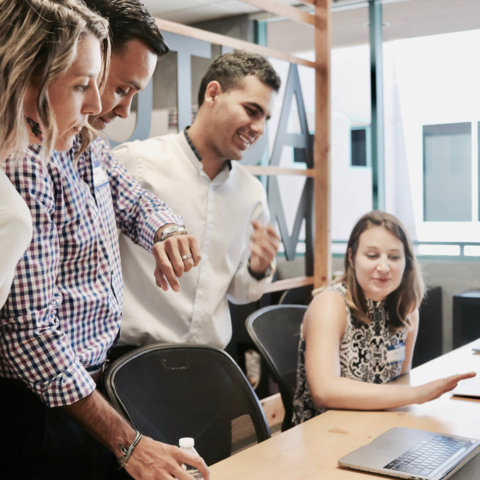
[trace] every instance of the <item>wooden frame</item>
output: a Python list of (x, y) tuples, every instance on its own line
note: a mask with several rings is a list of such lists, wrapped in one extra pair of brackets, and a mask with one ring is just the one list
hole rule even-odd
[(313, 257), (314, 261), (314, 277), (300, 277), (282, 280), (272, 283), (267, 291), (278, 291), (314, 283), (315, 288), (328, 284), (331, 277), (330, 230), (330, 207), (329, 203), (330, 181), (330, 22), (331, 0), (301, 0), (306, 4), (314, 7), (314, 13), (309, 13), (302, 9), (284, 4), (278, 0), (241, 0), (263, 10), (297, 22), (302, 22), (312, 26), (315, 30), (314, 42), (315, 58), (313, 62), (276, 50), (248, 42), (157, 18), (157, 24), (161, 30), (236, 49), (245, 50), (315, 69), (315, 92), (316, 96), (314, 150), (314, 168), (303, 170), (291, 168), (248, 166), (249, 170), (256, 175), (300, 175), (314, 178), (314, 206), (315, 216)]

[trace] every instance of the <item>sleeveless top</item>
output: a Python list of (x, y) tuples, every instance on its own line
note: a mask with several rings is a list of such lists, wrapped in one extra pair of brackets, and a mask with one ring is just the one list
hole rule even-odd
[[(402, 327), (394, 331), (389, 330), (389, 312), (385, 309), (384, 301), (376, 302), (368, 299), (368, 311), (369, 325), (361, 323), (355, 319), (346, 303), (346, 287), (342, 284), (335, 284), (328, 288), (339, 293), (344, 298), (347, 317), (345, 331), (340, 341), (339, 353), (340, 357), (340, 376), (369, 383), (385, 383), (397, 377), (401, 372), (404, 358), (401, 354), (408, 332), (408, 327)], [(296, 389), (293, 404), (293, 425), (298, 424), (324, 412), (326, 408), (314, 405), (307, 382), (305, 368), (305, 351), (306, 343), (301, 333), (299, 344), (298, 355)]]

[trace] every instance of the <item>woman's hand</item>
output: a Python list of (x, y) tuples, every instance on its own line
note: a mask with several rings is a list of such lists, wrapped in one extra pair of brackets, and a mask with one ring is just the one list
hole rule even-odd
[(421, 404), (439, 397), (443, 394), (452, 390), (456, 387), (459, 381), (465, 380), (476, 376), (476, 372), (469, 372), (467, 373), (457, 374), (429, 382), (418, 387), (413, 387), (420, 390), (419, 400), (414, 403)]

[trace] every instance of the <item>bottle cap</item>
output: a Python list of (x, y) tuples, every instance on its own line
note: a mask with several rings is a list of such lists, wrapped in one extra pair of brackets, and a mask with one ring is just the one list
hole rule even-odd
[(195, 443), (194, 440), (194, 438), (190, 437), (183, 437), (179, 439), (179, 447), (182, 448), (193, 448)]

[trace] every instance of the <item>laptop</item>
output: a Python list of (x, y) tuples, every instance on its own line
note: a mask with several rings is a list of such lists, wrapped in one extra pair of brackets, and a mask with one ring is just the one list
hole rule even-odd
[[(475, 377), (460, 381), (454, 389), (450, 393), (457, 396), (471, 397), (476, 398), (480, 398), (480, 376), (478, 373)], [(478, 356), (480, 353), (480, 342), (478, 340), (472, 343), (471, 347), (473, 355)], [(474, 369), (478, 370), (478, 363), (476, 363)]]
[[(407, 479), (430, 480), (442, 480), (450, 478), (457, 480), (468, 480), (480, 477), (480, 441), (475, 439), (408, 428), (395, 427), (382, 434), (365, 446), (355, 450), (338, 461), (339, 466), (351, 469), (370, 472), (387, 476)], [(467, 472), (472, 469), (477, 473), (473, 476)], [(468, 465), (473, 458), (473, 463)]]
[(457, 386), (450, 392), (452, 395), (459, 396), (478, 398), (480, 398), (480, 377), (477, 373), (477, 376), (469, 379), (463, 380), (457, 384)]

